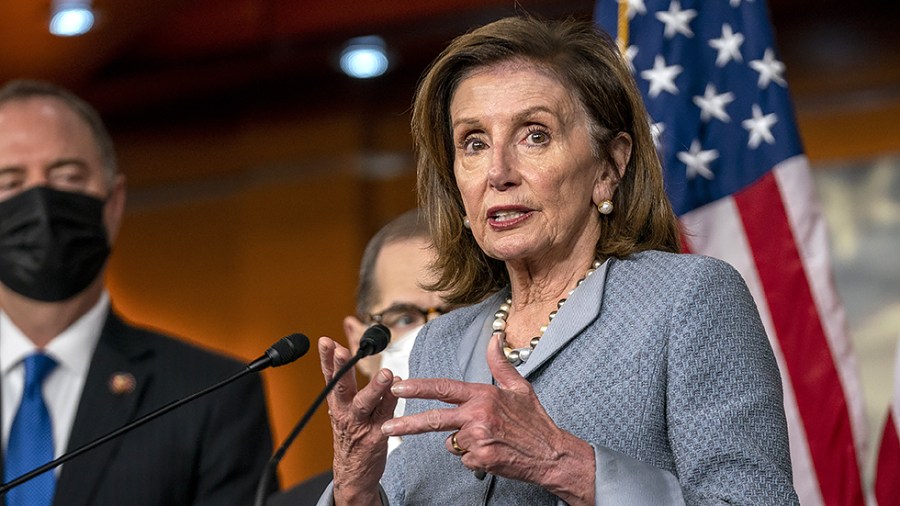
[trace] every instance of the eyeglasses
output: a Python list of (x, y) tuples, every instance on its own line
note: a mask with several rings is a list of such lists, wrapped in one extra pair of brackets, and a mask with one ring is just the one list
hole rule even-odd
[(424, 308), (411, 304), (395, 304), (380, 312), (368, 315), (368, 319), (370, 323), (380, 323), (390, 328), (395, 331), (401, 331), (422, 325), (431, 320), (447, 312), (447, 308), (441, 307), (434, 307)]

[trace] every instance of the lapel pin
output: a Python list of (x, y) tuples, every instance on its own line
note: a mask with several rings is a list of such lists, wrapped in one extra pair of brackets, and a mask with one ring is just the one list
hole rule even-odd
[(109, 388), (112, 394), (120, 396), (129, 394), (134, 391), (136, 384), (136, 379), (131, 373), (123, 372), (117, 372), (110, 377), (109, 384)]

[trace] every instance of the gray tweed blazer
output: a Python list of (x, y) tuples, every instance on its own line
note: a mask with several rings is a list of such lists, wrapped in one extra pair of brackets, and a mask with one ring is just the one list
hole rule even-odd
[[(740, 275), (726, 263), (702, 256), (644, 252), (623, 260), (610, 260), (574, 292), (550, 325), (529, 361), (517, 368), (531, 383), (544, 408), (559, 426), (586, 441), (596, 449), (596, 504), (732, 504), (777, 505), (799, 503), (792, 484), (789, 448), (778, 369), (754, 303)], [(537, 485), (489, 475), (481, 482), (443, 447), (447, 432), (407, 436), (389, 458), (382, 485), (389, 504), (451, 504), (544, 505), (562, 502)], [(507, 293), (498, 293), (481, 303), (452, 312), (433, 321), (420, 332), (411, 358), (411, 376), (449, 378), (490, 384), (492, 380), (484, 358), (494, 313)], [(406, 414), (448, 406), (437, 401), (409, 399)]]

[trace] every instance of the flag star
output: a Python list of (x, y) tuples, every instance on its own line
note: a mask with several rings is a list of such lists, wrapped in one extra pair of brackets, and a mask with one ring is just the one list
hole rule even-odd
[(655, 57), (653, 68), (641, 72), (641, 77), (650, 82), (650, 88), (648, 94), (649, 98), (656, 98), (662, 91), (666, 91), (674, 95), (678, 93), (678, 89), (673, 80), (683, 71), (683, 67), (679, 65), (666, 66), (665, 60), (661, 54)]
[(716, 175), (710, 170), (709, 164), (719, 158), (719, 153), (716, 149), (707, 150), (703, 150), (698, 139), (692, 141), (689, 151), (682, 151), (677, 153), (677, 158), (687, 166), (686, 174), (688, 179), (693, 179), (698, 175), (708, 180), (714, 179)]
[(666, 128), (664, 122), (654, 122), (653, 123), (651, 119), (650, 127), (650, 131), (652, 136), (653, 142), (657, 150), (659, 150), (661, 146), (661, 140)]
[[(740, 6), (741, 2), (741, 0), (730, 0), (730, 6), (735, 8)], [(745, 0), (748, 2), (752, 2), (754, 0)]]
[(742, 62), (742, 57), (740, 51), (740, 47), (744, 41), (744, 36), (740, 33), (733, 33), (731, 26), (726, 23), (722, 25), (722, 34), (721, 38), (709, 40), (709, 45), (718, 51), (716, 62), (716, 66), (723, 67), (732, 60)]
[(666, 38), (671, 39), (678, 33), (690, 38), (694, 35), (689, 25), (690, 21), (699, 13), (693, 9), (681, 10), (681, 6), (679, 0), (672, 0), (668, 11), (661, 11), (656, 13), (656, 17), (665, 24), (664, 34)]
[(771, 127), (778, 121), (775, 113), (763, 115), (760, 107), (757, 103), (752, 106), (752, 117), (743, 121), (742, 126), (750, 133), (748, 145), (751, 149), (756, 149), (764, 139), (767, 144), (775, 144), (775, 139), (771, 132)]
[(624, 2), (627, 3), (628, 7), (627, 15), (629, 20), (633, 19), (636, 14), (640, 14), (643, 15), (647, 13), (646, 8), (644, 0), (618, 0), (619, 5)]
[(758, 87), (763, 90), (773, 81), (785, 88), (786, 82), (782, 75), (785, 70), (785, 66), (782, 62), (775, 59), (773, 48), (766, 48), (763, 59), (759, 60), (753, 60), (748, 64), (751, 68), (759, 73)]
[(633, 63), (633, 61), (639, 50), (638, 46), (630, 45), (625, 49), (624, 56), (632, 73), (636, 72)]
[(701, 120), (707, 122), (713, 117), (721, 121), (726, 123), (730, 122), (730, 117), (724, 108), (735, 99), (735, 95), (731, 92), (717, 94), (715, 86), (708, 83), (703, 96), (694, 96), (693, 101), (701, 110)]

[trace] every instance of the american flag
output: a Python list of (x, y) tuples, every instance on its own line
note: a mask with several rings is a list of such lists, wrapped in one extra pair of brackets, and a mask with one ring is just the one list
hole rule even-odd
[(599, 0), (595, 13), (597, 23), (615, 37), (633, 72), (646, 103), (665, 172), (667, 192), (682, 223), (687, 250), (727, 260), (740, 271), (752, 291), (782, 372), (795, 485), (803, 505), (861, 505), (870, 501), (861, 476), (866, 438), (866, 422), (856, 362), (849, 341), (843, 308), (837, 296), (832, 277), (825, 224), (815, 196), (810, 172), (796, 127), (789, 94), (765, 0)]
[(882, 433), (877, 462), (877, 472), (875, 480), (875, 493), (878, 503), (883, 506), (900, 504), (900, 436), (900, 385), (900, 345), (898, 345), (896, 363), (894, 374), (894, 391), (886, 422)]

